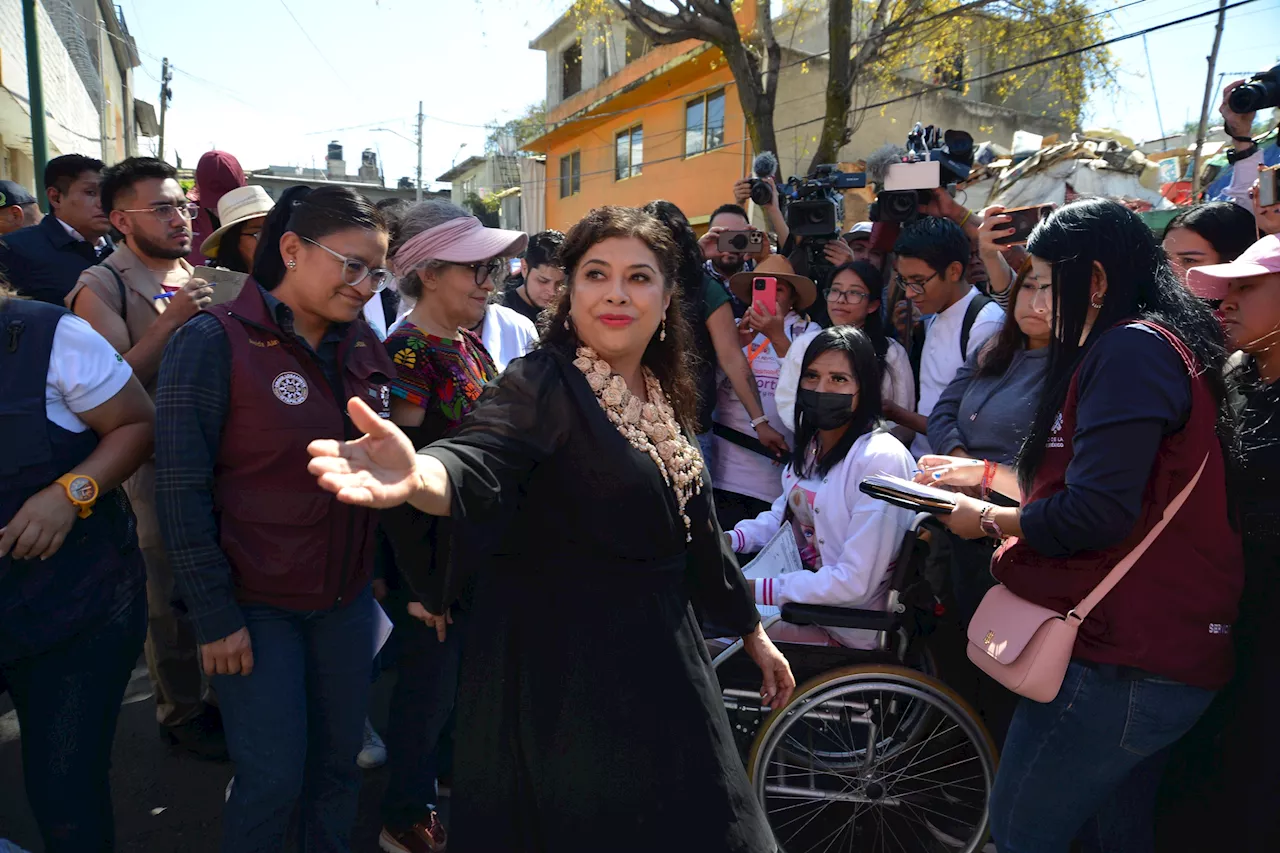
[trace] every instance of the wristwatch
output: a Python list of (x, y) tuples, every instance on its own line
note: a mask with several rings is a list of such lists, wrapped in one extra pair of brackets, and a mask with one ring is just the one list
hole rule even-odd
[(981, 510), (980, 517), (980, 527), (985, 534), (990, 537), (996, 539), (1004, 539), (1005, 535), (994, 518), (995, 506), (988, 504)]
[(768, 415), (761, 415), (750, 422), (752, 429), (758, 430), (759, 426), (769, 422), (769, 418)]
[(56, 483), (63, 486), (68, 498), (78, 510), (79, 517), (83, 519), (90, 516), (94, 505), (99, 496), (99, 486), (93, 478), (86, 475), (72, 473), (59, 478)]

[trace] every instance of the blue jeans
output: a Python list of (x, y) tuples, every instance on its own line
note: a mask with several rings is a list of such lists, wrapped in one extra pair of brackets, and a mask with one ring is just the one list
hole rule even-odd
[(109, 783), (110, 754), (123, 696), (147, 633), (146, 591), (140, 587), (105, 624), (81, 634), (64, 646), (0, 666), (0, 692), (7, 685), (19, 718), (26, 794), (48, 852), (100, 853), (114, 849), (114, 825)]
[(1159, 774), (1137, 767), (1187, 732), (1209, 704), (1215, 692), (1160, 678), (1124, 678), (1107, 667), (1088, 666), (1073, 660), (1055, 701), (1045, 704), (1022, 699), (1009, 728), (990, 804), (992, 834), (1001, 853), (1066, 853), (1077, 833), (1086, 844), (1102, 839), (1108, 853), (1139, 853), (1153, 849), (1153, 813)]
[(448, 626), (444, 644), (438, 640), (436, 631), (406, 613), (407, 595), (397, 594), (395, 602), (389, 605), (398, 634), (397, 682), (392, 696), (386, 739), (388, 754), (389, 783), (382, 805), (383, 824), (394, 831), (402, 831), (427, 818), (430, 810), (438, 801), (438, 745), (455, 705), (460, 661), (468, 615), (464, 610), (453, 608), (453, 624)]
[(222, 850), (226, 853), (280, 853), (295, 809), (299, 810), (298, 847), (303, 853), (348, 851), (357, 809), (361, 777), (355, 759), (361, 748), (369, 695), (373, 639), (373, 599), (369, 588), (348, 603), (326, 611), (295, 611), (262, 605), (242, 605), (252, 645), (254, 668), (251, 675), (220, 675), (213, 678), (223, 718), (228, 748), (237, 774), (224, 814)]

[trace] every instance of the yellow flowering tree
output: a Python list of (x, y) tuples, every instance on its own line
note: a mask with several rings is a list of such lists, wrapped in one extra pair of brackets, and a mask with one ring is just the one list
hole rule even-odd
[[(982, 76), (983, 100), (1000, 103), (1018, 96), (1023, 104), (1034, 98), (1052, 115), (1074, 125), (1089, 93), (1112, 75), (1113, 65), (1106, 49), (1095, 49), (1033, 65), (1027, 65), (1103, 41), (1103, 12), (1090, 12), (1085, 0), (781, 0), (776, 10), (772, 0), (660, 0), (660, 5), (642, 0), (575, 0), (579, 21), (618, 15), (653, 44), (671, 44), (693, 39), (718, 47), (733, 75), (754, 150), (777, 150), (774, 116), (780, 74), (798, 64), (802, 73), (824, 65), (828, 72), (821, 132), (813, 150), (813, 164), (833, 162), (870, 108), (879, 101), (941, 89), (967, 92), (973, 78)], [(825, 16), (829, 50), (808, 54), (793, 38), (818, 16)], [(784, 46), (775, 31), (783, 26), (792, 34), (791, 56), (784, 60)]]

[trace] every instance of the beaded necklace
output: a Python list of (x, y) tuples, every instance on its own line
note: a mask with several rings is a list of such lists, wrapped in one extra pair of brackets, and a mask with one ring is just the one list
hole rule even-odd
[(691, 522), (686, 512), (687, 503), (692, 496), (700, 494), (704, 464), (699, 450), (689, 443), (681, 429), (656, 377), (648, 368), (642, 368), (649, 403), (644, 403), (630, 392), (623, 377), (617, 373), (589, 347), (581, 346), (576, 351), (577, 358), (572, 362), (584, 375), (605, 414), (631, 446), (649, 456), (661, 473), (665, 483), (673, 489), (686, 530), (686, 541), (691, 541)]

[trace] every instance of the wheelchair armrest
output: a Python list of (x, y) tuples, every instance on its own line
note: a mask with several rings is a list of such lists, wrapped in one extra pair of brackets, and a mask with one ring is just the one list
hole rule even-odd
[(788, 603), (781, 606), (781, 614), (783, 621), (791, 624), (816, 626), (832, 628), (860, 629), (875, 631), (889, 631), (895, 629), (897, 622), (896, 614), (887, 611), (819, 605)]

